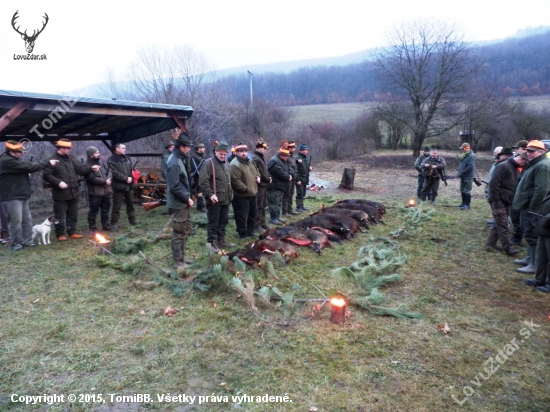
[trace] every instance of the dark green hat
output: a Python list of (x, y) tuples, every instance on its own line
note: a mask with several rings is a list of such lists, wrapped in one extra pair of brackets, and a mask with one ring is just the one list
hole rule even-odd
[(222, 142), (219, 143), (216, 148), (215, 151), (222, 151), (228, 153), (229, 151), (229, 146), (227, 142), (222, 141)]
[(499, 154), (496, 155), (497, 159), (501, 157), (499, 156), (505, 155), (513, 156), (513, 151), (511, 147), (504, 147)]
[(183, 132), (181, 132), (177, 139), (176, 138), (174, 142), (176, 146), (176, 147), (185, 146), (191, 147), (192, 145), (192, 143), (190, 137), (187, 133)]

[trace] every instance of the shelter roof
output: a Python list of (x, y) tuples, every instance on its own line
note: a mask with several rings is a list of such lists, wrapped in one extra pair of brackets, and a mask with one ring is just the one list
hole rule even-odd
[(193, 112), (192, 107), (188, 106), (119, 100), (115, 100), (0, 90), (0, 141), (27, 139), (31, 141), (55, 141), (61, 138), (68, 138), (75, 141), (88, 140), (112, 141), (110, 144), (125, 143), (178, 127), (186, 131), (186, 122)]

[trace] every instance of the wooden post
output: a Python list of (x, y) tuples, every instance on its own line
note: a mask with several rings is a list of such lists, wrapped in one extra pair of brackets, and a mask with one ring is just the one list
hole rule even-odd
[(354, 189), (354, 185), (355, 169), (345, 168), (343, 174), (341, 182), (338, 188), (352, 190)]

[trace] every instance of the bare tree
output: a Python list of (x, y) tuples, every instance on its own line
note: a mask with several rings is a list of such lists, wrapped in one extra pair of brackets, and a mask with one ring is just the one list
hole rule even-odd
[[(112, 73), (110, 73), (110, 92), (119, 98), (134, 99), (158, 103), (188, 105), (193, 107), (194, 113), (189, 122), (188, 128), (194, 140), (203, 142), (224, 139), (227, 133), (232, 127), (236, 127), (237, 108), (231, 104), (225, 90), (216, 86), (217, 75), (205, 56), (195, 51), (192, 47), (183, 45), (169, 50), (152, 47), (144, 48), (138, 52), (138, 59), (132, 63), (122, 82), (114, 82)], [(152, 142), (156, 142), (156, 146), (162, 147), (169, 135), (165, 133), (148, 140)]]
[(418, 156), (425, 138), (444, 134), (463, 122), (467, 116), (466, 108), (456, 104), (463, 100), (468, 93), (471, 83), (480, 67), (479, 61), (469, 50), (468, 45), (455, 27), (448, 26), (444, 23), (422, 20), (396, 27), (389, 37), (390, 45), (377, 53), (375, 64), (383, 84), (390, 90), (395, 100), (407, 102), (411, 116), (406, 112), (393, 112), (380, 108), (387, 116), (400, 120), (411, 130), (413, 137), (413, 155)]

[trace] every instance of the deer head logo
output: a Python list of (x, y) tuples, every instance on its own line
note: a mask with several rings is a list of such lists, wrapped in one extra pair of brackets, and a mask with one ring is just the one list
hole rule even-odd
[(47, 24), (49, 19), (48, 14), (44, 13), (45, 20), (41, 29), (39, 30), (34, 30), (32, 35), (30, 36), (27, 35), (27, 30), (24, 32), (19, 31), (19, 26), (15, 28), (16, 20), (18, 17), (18, 11), (16, 11), (12, 18), (12, 26), (17, 33), (19, 33), (25, 42), (25, 45), (27, 53), (32, 53), (36, 39), (41, 32), (43, 31)]

